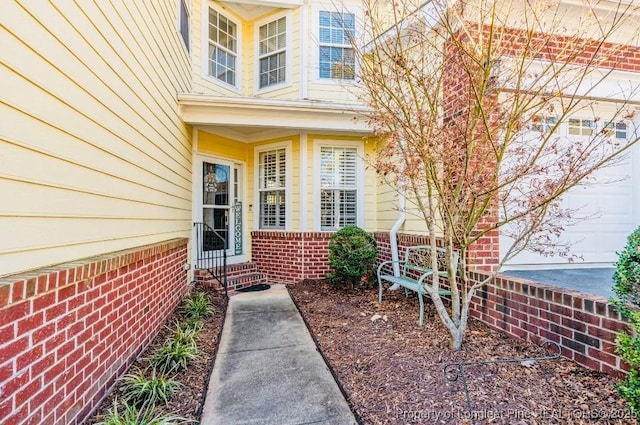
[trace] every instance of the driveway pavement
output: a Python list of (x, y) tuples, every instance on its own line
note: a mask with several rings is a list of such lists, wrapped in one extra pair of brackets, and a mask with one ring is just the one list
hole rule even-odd
[(612, 276), (615, 270), (614, 268), (566, 268), (564, 269), (515, 270), (509, 270), (501, 272), (502, 274), (526, 279), (591, 294), (598, 295), (608, 298), (614, 295), (612, 290), (613, 284)]

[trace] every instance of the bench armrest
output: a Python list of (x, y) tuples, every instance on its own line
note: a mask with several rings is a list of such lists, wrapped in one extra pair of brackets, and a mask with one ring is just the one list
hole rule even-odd
[(400, 264), (404, 264), (405, 262), (405, 260), (389, 260), (381, 263), (380, 264), (377, 269), (378, 273), (379, 273), (383, 266), (396, 263)]

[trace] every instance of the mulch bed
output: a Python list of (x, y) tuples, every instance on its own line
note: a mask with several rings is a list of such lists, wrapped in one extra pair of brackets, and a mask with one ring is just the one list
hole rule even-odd
[(625, 410), (625, 403), (614, 390), (615, 380), (607, 375), (589, 370), (563, 358), (526, 365), (519, 363), (465, 366), (466, 379), (473, 408), (469, 413), (461, 380), (450, 382), (444, 377), (443, 370), (448, 362), (532, 357), (541, 355), (539, 347), (529, 342), (511, 339), (471, 319), (462, 351), (451, 352), (448, 333), (437, 317), (434, 307), (425, 301), (425, 326), (417, 326), (418, 306), (416, 294), (405, 297), (403, 291), (387, 292), (381, 306), (377, 301), (377, 289), (358, 290), (338, 289), (325, 282), (306, 281), (289, 288), (322, 351), (347, 395), (348, 400), (363, 424), (471, 424), (472, 415), (476, 424), (635, 424), (636, 420)]
[[(198, 416), (204, 393), (211, 371), (212, 363), (225, 316), (227, 301), (223, 293), (196, 284), (192, 290), (204, 292), (208, 294), (214, 309), (214, 314), (203, 321), (203, 327), (197, 339), (198, 353), (197, 357), (189, 362), (188, 367), (172, 378), (182, 384), (180, 391), (167, 404), (156, 407), (159, 412), (168, 416), (178, 416), (197, 423)], [(181, 317), (177, 309), (172, 316), (166, 320), (165, 325), (144, 352), (136, 361), (130, 370), (134, 370), (136, 366), (145, 369), (148, 365), (146, 358), (163, 345), (166, 340), (173, 335), (174, 322)], [(87, 420), (86, 424), (93, 424), (102, 420), (112, 406), (115, 399), (122, 399), (122, 394), (116, 383), (115, 389), (103, 401), (92, 417)]]

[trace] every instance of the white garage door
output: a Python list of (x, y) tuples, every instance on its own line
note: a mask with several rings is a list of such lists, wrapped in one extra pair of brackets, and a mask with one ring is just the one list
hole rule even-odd
[[(628, 236), (638, 225), (638, 220), (634, 218), (634, 202), (637, 202), (640, 191), (640, 184), (634, 184), (632, 165), (633, 159), (637, 154), (637, 149), (632, 154), (626, 154), (621, 163), (598, 171), (595, 175), (596, 183), (588, 186), (574, 188), (564, 196), (562, 201), (564, 206), (573, 209), (580, 209), (580, 214), (591, 217), (575, 225), (566, 228), (561, 239), (572, 244), (571, 252), (578, 257), (573, 264), (596, 263), (611, 263), (616, 261), (618, 257), (616, 253), (622, 250)], [(546, 257), (525, 250), (505, 265), (510, 266), (539, 265), (550, 265), (557, 264), (565, 266), (569, 263), (566, 257)], [(500, 237), (500, 247), (503, 254), (510, 245), (509, 238)]]

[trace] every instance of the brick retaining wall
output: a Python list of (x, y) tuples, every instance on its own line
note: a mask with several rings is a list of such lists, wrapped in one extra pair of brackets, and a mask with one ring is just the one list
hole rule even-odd
[(167, 242), (115, 253), (0, 280), (0, 416), (3, 424), (79, 424), (91, 413), (121, 375), (150, 342), (185, 294), (188, 282), (184, 266), (187, 261), (187, 239), (175, 239)]
[[(609, 303), (606, 298), (507, 276), (499, 276), (492, 285), (488, 285), (478, 292), (472, 301), (471, 316), (484, 322), (490, 327), (501, 331), (511, 336), (528, 340), (538, 343), (542, 340), (550, 340), (561, 344), (563, 356), (591, 369), (619, 376), (629, 369), (615, 352), (615, 340), (616, 332), (626, 327), (626, 323)], [(473, 279), (480, 279), (484, 275), (475, 275)]]

